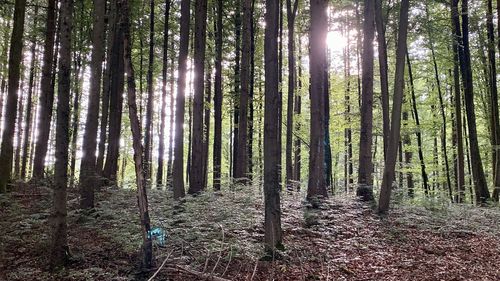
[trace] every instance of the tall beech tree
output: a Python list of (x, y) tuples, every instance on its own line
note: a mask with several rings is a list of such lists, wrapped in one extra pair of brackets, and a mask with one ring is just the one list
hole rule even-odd
[(64, 265), (68, 261), (69, 255), (67, 233), (67, 205), (68, 161), (70, 110), (71, 67), (72, 60), (71, 55), (71, 47), (73, 16), (73, 0), (60, 0), (61, 19), (59, 59), (58, 70), (58, 81), (56, 131), (55, 156), (53, 203), (53, 208), (51, 220), (52, 226), (51, 253), (50, 258), (51, 266), (56, 267)]
[(18, 93), (20, 77), (20, 68), (22, 57), (24, 27), (26, 10), (26, 0), (16, 0), (14, 10), (14, 21), (10, 43), (8, 65), (8, 83), (7, 102), (5, 112), (5, 124), (2, 135), (2, 140), (0, 150), (0, 193), (5, 193), (12, 176), (13, 150), (13, 145), (16, 121), (18, 100)]
[(41, 80), (39, 104), (39, 112), (37, 129), (38, 135), (36, 142), (33, 164), (33, 176), (35, 179), (39, 179), (43, 178), (44, 174), (45, 158), (47, 153), (50, 128), (50, 124), (52, 117), (54, 97), (53, 71), (56, 22), (56, 0), (47, 0), (47, 9), (44, 44), (43, 59), (43, 63), (41, 72)]
[(475, 197), (476, 202), (481, 203), (490, 198), (481, 158), (478, 141), (474, 99), (473, 79), (471, 63), (469, 39), (469, 27), (468, 4), (468, 0), (462, 0), (461, 19), (461, 25), (460, 24), (460, 17), (458, 13), (458, 0), (452, 0), (452, 5), (453, 21), (455, 25), (455, 31), (460, 30), (460, 25), (461, 27), (461, 37), (455, 34), (456, 38), (462, 38), (459, 45), (459, 57), (462, 79), (462, 84), (464, 91), (465, 104), (466, 108), (467, 124), (470, 148), (470, 155), (473, 179), (474, 179)]
[(216, 53), (215, 62), (214, 97), (214, 132), (213, 155), (213, 186), (214, 190), (220, 190), (221, 186), (222, 143), (222, 111), (223, 95), (222, 74), (222, 70), (223, 26), (223, 12), (224, 6), (222, 0), (217, 0), (217, 16), (216, 20), (215, 53)]
[(390, 130), (390, 120), (389, 97), (388, 67), (387, 56), (387, 45), (385, 33), (385, 25), (383, 13), (383, 4), (382, 0), (375, 0), (374, 9), (375, 7), (375, 19), (377, 35), (378, 51), (378, 56), (380, 76), (380, 83), (381, 95), (383, 123), (384, 149), (384, 160), (386, 155), (389, 138)]
[(105, 28), (105, 12), (106, 0), (94, 0), (93, 5), (92, 51), (90, 68), (91, 76), (88, 103), (88, 107), (82, 149), (83, 155), (81, 160), (80, 173), (80, 189), (81, 193), (80, 206), (85, 209), (94, 207), (94, 188), (97, 182), (96, 156), (99, 110), (99, 104), (101, 93), (102, 69), (102, 62), (104, 58)]
[(310, 80), (310, 94), (311, 106), (310, 113), (311, 117), (310, 124), (309, 180), (308, 182), (307, 197), (310, 200), (316, 197), (328, 197), (326, 186), (325, 169), (325, 148), (324, 144), (325, 136), (325, 112), (324, 108), (325, 98), (325, 77), (324, 73), (326, 66), (326, 47), (327, 25), (327, 16), (326, 12), (327, 0), (311, 0), (310, 7), (311, 26), (310, 27)]
[(151, 155), (152, 151), (152, 138), (153, 122), (153, 118), (154, 82), (153, 70), (154, 66), (155, 30), (155, 0), (150, 0), (150, 14), (149, 18), (150, 22), (149, 27), (149, 44), (148, 61), (147, 84), (147, 93), (146, 118), (144, 144), (144, 167), (145, 177), (148, 182), (151, 178), (152, 159)]
[(362, 74), (362, 82), (361, 118), (360, 144), (359, 155), (359, 162), (358, 183), (357, 194), (362, 200), (367, 201), (373, 200), (373, 181), (372, 177), (373, 167), (372, 153), (373, 131), (373, 73), (374, 65), (373, 42), (375, 30), (375, 1), (371, 0), (366, 0), (364, 7), (363, 38)]
[(189, 45), (189, 33), (190, 11), (190, 0), (181, 0), (180, 36), (178, 62), (178, 80), (176, 104), (175, 129), (174, 152), (173, 175), (173, 184), (174, 198), (178, 199), (185, 196), (184, 181), (184, 126), (185, 104), (186, 83), (187, 65), (187, 61)]
[(128, 0), (118, 0), (119, 6), (123, 15), (123, 27), (124, 65), (127, 78), (127, 96), (129, 117), (131, 125), (131, 129), (133, 141), (135, 175), (137, 187), (137, 196), (141, 225), (141, 231), (143, 243), (142, 246), (142, 266), (146, 269), (152, 268), (154, 262), (153, 255), (153, 246), (150, 233), (151, 230), (146, 187), (147, 182), (144, 176), (143, 163), (143, 149), (141, 143), (141, 125), (137, 113), (135, 76), (131, 55), (130, 18), (129, 5)]
[(203, 124), (205, 83), (205, 64), (207, 13), (207, 0), (196, 0), (195, 5), (195, 18), (194, 41), (194, 69), (195, 73), (193, 82), (194, 86), (193, 108), (193, 119), (192, 136), (198, 136), (190, 139), (192, 139), (192, 144), (191, 157), (192, 165), (189, 171), (189, 188), (188, 193), (195, 194), (205, 189), (204, 183), (203, 160), (203, 134), (204, 128)]
[(279, 83), (278, 70), (278, 34), (279, 6), (276, 0), (266, 0), (266, 6), (265, 21), (266, 21), (264, 46), (265, 68), (265, 98), (264, 121), (264, 206), (265, 211), (264, 228), (264, 243), (268, 251), (274, 251), (277, 247), (281, 247), (282, 241), (281, 217), (280, 198), (280, 180), (278, 176), (279, 155), (278, 151), (279, 147), (278, 138), (278, 112), (279, 92), (278, 87)]
[(389, 143), (387, 152), (381, 189), (380, 193), (378, 210), (381, 214), (387, 212), (389, 208), (391, 192), (394, 179), (395, 179), (395, 169), (398, 152), (401, 126), (401, 116), (404, 91), (405, 57), (407, 50), (408, 19), (409, 9), (409, 0), (402, 0), (400, 10), (398, 29), (396, 57), (396, 64), (394, 90), (393, 103)]

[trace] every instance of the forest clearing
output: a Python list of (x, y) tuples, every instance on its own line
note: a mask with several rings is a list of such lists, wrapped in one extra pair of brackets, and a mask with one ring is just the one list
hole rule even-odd
[[(262, 194), (255, 188), (219, 193), (207, 193), (195, 198), (189, 196), (182, 205), (176, 204), (169, 194), (162, 190), (151, 190), (149, 194), (152, 225), (166, 228), (166, 241), (164, 247), (154, 247), (158, 268), (168, 257), (168, 263), (153, 280), (412, 280), (500, 280), (500, 270), (496, 262), (500, 256), (500, 211), (496, 209), (480, 209), (467, 205), (450, 205), (445, 201), (428, 201), (402, 205), (399, 201), (390, 217), (382, 218), (373, 214), (371, 208), (359, 202), (351, 194), (330, 199), (318, 210), (311, 209), (299, 193), (283, 195), (283, 236), (285, 247), (274, 264), (263, 260), (264, 252), (261, 241), (263, 237)], [(69, 242), (73, 261), (62, 272), (52, 273), (48, 270), (48, 263), (43, 253), (48, 251), (47, 222), (50, 204), (49, 189), (22, 188), (0, 201), (1, 208), (9, 205), (2, 214), (3, 219), (0, 223), (0, 237), (4, 237), (0, 245), (0, 280), (142, 280), (138, 252), (141, 242), (134, 190), (111, 187), (104, 188), (97, 193), (99, 203), (93, 212), (87, 214), (77, 209), (77, 193), (69, 193)], [(184, 268), (197, 272), (189, 274)], [(225, 279), (210, 279), (211, 276)]]

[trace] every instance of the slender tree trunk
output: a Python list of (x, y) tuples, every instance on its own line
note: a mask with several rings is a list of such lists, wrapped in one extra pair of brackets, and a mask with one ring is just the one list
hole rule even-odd
[[(202, 177), (203, 175), (203, 182), (202, 184), (203, 188), (207, 188), (208, 180), (208, 163), (210, 135), (210, 107), (206, 106), (204, 109), (203, 144), (203, 153), (202, 157), (203, 161), (202, 164), (203, 172)], [(205, 73), (206, 91), (204, 103), (209, 105), (212, 97), (211, 95), (212, 87), (211, 75), (211, 71), (206, 71)], [(206, 69), (211, 69), (210, 63), (208, 64)]]
[[(78, 131), (80, 111), (80, 100), (81, 96), (80, 85), (81, 82), (80, 77), (80, 73), (82, 66), (82, 47), (80, 46), (78, 51), (78, 55), (76, 55), (73, 79), (74, 79), (73, 84), (73, 96), (72, 119), (72, 127), (70, 133), (70, 165), (69, 186), (72, 187), (74, 186), (75, 175), (76, 165), (77, 145)], [(80, 34), (83, 33), (80, 29)], [(83, 1), (81, 4), (83, 5)]]
[(387, 147), (389, 139), (390, 129), (389, 87), (388, 78), (387, 46), (385, 35), (385, 27), (382, 9), (383, 9), (382, 4), (383, 6), (382, 0), (375, 0), (375, 20), (376, 24), (379, 60), (380, 81), (382, 106), (383, 124), (384, 148), (384, 160), (386, 157)]
[(238, 150), (236, 154), (238, 158), (235, 162), (235, 172), (233, 176), (236, 180), (242, 180), (242, 182), (247, 182), (243, 178), (247, 178), (248, 166), (248, 155), (247, 151), (248, 139), (248, 103), (250, 87), (251, 37), (252, 15), (252, 0), (242, 0), (243, 7), (242, 34), (241, 70), (240, 75), (241, 91), (239, 97), (239, 110), (238, 133)]
[(21, 75), (21, 79), (19, 91), (18, 108), (19, 114), (17, 114), (16, 131), (16, 148), (14, 154), (14, 178), (19, 180), (20, 173), (21, 149), (22, 145), (23, 127), (22, 125), (24, 116), (24, 99), (23, 95), (24, 91), (24, 75)]
[(61, 20), (61, 25), (60, 32), (61, 44), (59, 52), (58, 95), (57, 105), (56, 152), (54, 179), (53, 202), (53, 208), (51, 220), (52, 224), (52, 243), (50, 261), (52, 267), (58, 267), (64, 265), (68, 260), (67, 221), (67, 192), (66, 192), (68, 181), (68, 161), (70, 109), (71, 49), (72, 18), (73, 6), (73, 0), (60, 0)]
[[(299, 138), (295, 138), (294, 147), (294, 163), (293, 180), (297, 183), (296, 189), (300, 191), (301, 171), (301, 141)], [(295, 103), (294, 101), (294, 113), (298, 118), (301, 114), (302, 99), (300, 91), (296, 91), (294, 94)], [(302, 54), (301, 45), (299, 44), (298, 48), (299, 56), (298, 75), (297, 79), (298, 90), (302, 90), (302, 65), (300, 62), (302, 58)], [(301, 131), (301, 125), (300, 118), (297, 119), (300, 119), (295, 122), (295, 127), (294, 129), (297, 134)]]
[(174, 155), (173, 174), (174, 198), (178, 199), (185, 196), (184, 181), (184, 125), (185, 103), (186, 84), (187, 62), (189, 43), (190, 4), (190, 0), (181, 0), (180, 38), (178, 64), (178, 81), (176, 101), (175, 133)]
[(20, 68), (22, 57), (24, 25), (25, 18), (26, 0), (16, 0), (14, 8), (14, 22), (10, 44), (9, 52), (8, 73), (8, 89), (5, 119), (4, 121), (5, 125), (2, 137), (0, 157), (0, 193), (5, 193), (7, 190), (7, 186), (11, 179), (13, 151), (13, 144), (17, 112), (19, 80), (20, 80)]
[(123, 39), (125, 64), (125, 68), (127, 76), (127, 97), (133, 142), (135, 171), (137, 188), (137, 195), (141, 225), (142, 238), (143, 242), (142, 247), (142, 266), (146, 269), (152, 268), (154, 263), (152, 242), (150, 234), (150, 222), (146, 189), (147, 182), (144, 176), (142, 157), (143, 150), (141, 144), (141, 125), (137, 114), (135, 77), (131, 55), (130, 24), (130, 18), (128, 4), (128, 0), (119, 0), (123, 7), (122, 11), (124, 20)]
[[(415, 197), (414, 196), (414, 185), (413, 174), (410, 169), (411, 169), (413, 154), (411, 150), (411, 140), (409, 132), (405, 132), (403, 136), (404, 150), (404, 158), (406, 171), (406, 175), (408, 195), (411, 198)], [(406, 126), (408, 125), (409, 117), (408, 111), (404, 110), (402, 114), (403, 121), (403, 125)]]
[(149, 29), (150, 27), (149, 40), (149, 48), (147, 80), (147, 87), (148, 95), (147, 97), (145, 133), (144, 144), (144, 166), (145, 178), (148, 185), (150, 181), (152, 173), (151, 169), (152, 165), (152, 159), (151, 155), (152, 149), (152, 141), (153, 119), (153, 107), (154, 91), (153, 87), (154, 82), (153, 79), (154, 57), (154, 44), (155, 31), (154, 27), (155, 13), (155, 4), (154, 0), (150, 0), (150, 22)]
[(38, 136), (36, 142), (33, 166), (33, 178), (40, 179), (44, 177), (44, 169), (45, 159), (47, 152), (50, 128), (50, 124), (52, 116), (54, 97), (54, 86), (52, 82), (54, 57), (55, 34), (56, 26), (56, 0), (48, 0), (47, 5), (47, 11), (45, 33), (42, 70), (41, 77), (41, 90), (39, 104), (39, 119), (37, 128)]
[[(35, 68), (37, 64), (36, 48), (37, 44), (35, 35), (32, 35), (31, 48), (31, 60), (30, 67), (29, 84), (27, 101), (26, 110), (26, 118), (24, 132), (24, 142), (22, 150), (21, 177), (22, 180), (26, 179), (27, 165), (29, 158), (28, 159), (29, 154), (30, 138), (32, 130), (31, 129), (33, 113), (34, 108), (33, 104), (34, 96), (35, 78), (36, 70)], [(35, 6), (34, 19), (34, 24), (33, 24), (35, 31), (38, 27), (38, 6)], [(1, 112), (1, 106), (0, 109)]]
[(500, 187), (500, 127), (498, 99), (496, 60), (494, 27), (493, 22), (493, 11), (492, 0), (487, 0), (487, 16), (488, 50), (488, 54), (490, 82), (491, 104), (490, 111), (491, 109), (492, 129), (492, 135), (494, 138), (492, 142), (494, 147), (493, 152), (493, 180), (494, 184), (493, 197), (495, 201), (499, 201)]
[(222, 149), (222, 107), (223, 97), (222, 74), (222, 48), (223, 26), (223, 0), (217, 0), (217, 11), (215, 45), (216, 50), (215, 67), (214, 112), (214, 133), (213, 156), (213, 167), (214, 171), (213, 176), (213, 187), (215, 191), (220, 190), (221, 186), (221, 171)]
[[(469, 41), (469, 32), (468, 27), (469, 23), (468, 10), (468, 0), (462, 0), (462, 9), (461, 13), (462, 17), (462, 41), (459, 50), (459, 55), (465, 98), (466, 112), (468, 124), (469, 138), (471, 154), (471, 163), (476, 196), (476, 202), (483, 203), (491, 197), (488, 190), (479, 149), (475, 111), (473, 82), (471, 64)], [(452, 10), (456, 10), (454, 18), (455, 26), (459, 20), (456, 0), (452, 0)]]
[(309, 200), (319, 196), (326, 197), (328, 196), (326, 188), (324, 152), (325, 148), (324, 144), (325, 134), (325, 109), (324, 111), (325, 95), (324, 83), (325, 75), (324, 75), (326, 59), (327, 16), (325, 12), (327, 4), (325, 0), (311, 0), (311, 12), (310, 43), (311, 47), (310, 52), (310, 74), (311, 84), (310, 93), (311, 105), (310, 136), (309, 178), (307, 196)]
[(278, 21), (279, 13), (277, 1), (270, 0), (266, 0), (266, 8), (265, 21), (266, 21), (264, 46), (265, 66), (265, 92), (266, 100), (265, 104), (264, 129), (264, 195), (265, 211), (264, 230), (265, 228), (264, 241), (267, 251), (274, 251), (277, 247), (281, 247), (282, 241), (281, 219), (280, 198), (280, 181), (278, 175), (278, 167), (279, 163), (278, 158), (278, 114), (279, 92), (278, 87), (279, 83), (278, 70)]
[(81, 196), (80, 203), (80, 207), (86, 209), (94, 207), (94, 188), (97, 183), (98, 170), (96, 168), (96, 152), (99, 112), (99, 102), (101, 94), (102, 66), (102, 62), (104, 58), (105, 28), (105, 12), (106, 0), (94, 0), (92, 43), (92, 50), (90, 70), (91, 77), (88, 104), (88, 108), (85, 126), (82, 149), (83, 154), (82, 156), (80, 170), (80, 192)]
[(111, 71), (111, 75), (109, 98), (109, 121), (108, 144), (105, 164), (103, 171), (103, 175), (110, 183), (114, 183), (117, 179), (118, 162), (120, 141), (122, 112), (123, 100), (124, 80), (123, 42), (123, 15), (117, 13), (116, 24), (114, 32), (113, 46), (111, 50), (111, 59), (110, 63)]
[(286, 0), (288, 32), (288, 92), (287, 111), (286, 146), (286, 184), (287, 190), (294, 190), (293, 183), (294, 179), (293, 172), (293, 162), (292, 158), (293, 154), (292, 150), (293, 142), (293, 126), (294, 104), (296, 81), (295, 45), (295, 19), (298, 8), (298, 0), (293, 0), (293, 8), (292, 5), (292, 0)]
[(255, 34), (257, 27), (256, 22), (254, 18), (255, 2), (257, 0), (252, 0), (251, 9), (251, 23), (250, 38), (251, 36), (250, 45), (250, 51), (251, 55), (250, 62), (249, 100), (248, 101), (249, 105), (248, 138), (248, 146), (247, 150), (248, 156), (248, 166), (247, 173), (250, 183), (253, 179), (253, 171), (254, 173), (253, 165), (254, 159), (253, 155), (254, 131), (254, 119), (255, 111), (254, 107), (255, 85)]
[(375, 30), (374, 21), (374, 12), (375, 10), (374, 1), (370, 0), (365, 0), (364, 11), (363, 36), (362, 87), (361, 118), (360, 144), (359, 157), (359, 163), (358, 182), (357, 195), (364, 201), (373, 201), (373, 181), (372, 174), (373, 170), (372, 153), (373, 129), (373, 71), (374, 65), (373, 42)]
[(420, 163), (422, 178), (424, 190), (425, 195), (428, 195), (429, 190), (428, 179), (423, 151), (423, 147), (422, 136), (420, 128), (420, 121), (418, 112), (417, 107), (416, 97), (414, 84), (412, 67), (410, 58), (408, 52), (406, 54), (406, 58), (408, 65), (408, 75), (410, 84), (410, 88), (412, 99), (413, 114), (417, 128), (416, 132), (417, 140), (418, 152)]
[(170, 73), (170, 126), (168, 154), (167, 178), (167, 183), (168, 181), (169, 186), (172, 186), (172, 180), (173, 160), (173, 146), (174, 138), (173, 138), (175, 131), (175, 113), (176, 115), (175, 106), (175, 95), (174, 91), (175, 77), (174, 69), (175, 63), (175, 42), (173, 34), (171, 36), (171, 50)]
[(239, 137), (239, 121), (240, 117), (239, 108), (239, 100), (238, 98), (241, 93), (240, 89), (241, 83), (241, 69), (240, 65), (241, 47), (241, 0), (237, 0), (235, 4), (234, 24), (235, 26), (235, 58), (234, 75), (234, 79), (233, 110), (233, 128), (232, 157), (232, 164), (231, 175), (234, 179), (236, 172), (237, 164), (239, 157), (238, 153), (239, 151), (239, 145), (238, 141)]
[(193, 81), (194, 92), (193, 103), (193, 126), (191, 136), (197, 136), (191, 139), (192, 146), (191, 155), (191, 168), (189, 171), (189, 179), (190, 183), (188, 193), (193, 194), (199, 193), (205, 189), (204, 183), (203, 162), (203, 124), (205, 81), (204, 82), (205, 72), (206, 35), (207, 17), (207, 0), (196, 0), (195, 5), (195, 20), (194, 43), (194, 70), (196, 74)]
[(402, 0), (400, 11), (398, 29), (398, 41), (396, 53), (396, 69), (395, 76), (394, 93), (390, 135), (386, 161), (380, 194), (378, 211), (381, 213), (386, 213), (389, 208), (392, 185), (395, 175), (395, 168), (398, 149), (398, 145), (400, 137), (401, 121), (401, 113), (404, 91), (405, 54), (407, 54), (407, 44), (409, 0)]
[(161, 107), (160, 124), (159, 143), (158, 162), (157, 177), (156, 182), (158, 186), (162, 186), (163, 182), (164, 156), (165, 136), (165, 126), (166, 128), (165, 120), (166, 116), (167, 90), (167, 75), (168, 53), (168, 45), (169, 25), (169, 21), (171, 0), (165, 0), (165, 12), (164, 16), (165, 20), (164, 26), (163, 47), (162, 75), (162, 98)]

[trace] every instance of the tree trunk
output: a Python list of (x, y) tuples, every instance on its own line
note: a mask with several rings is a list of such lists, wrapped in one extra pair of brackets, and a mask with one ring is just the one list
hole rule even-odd
[(239, 103), (238, 98), (240, 94), (241, 78), (240, 72), (241, 68), (240, 66), (241, 46), (241, 0), (236, 0), (234, 5), (236, 6), (234, 15), (235, 35), (235, 55), (234, 78), (233, 108), (233, 125), (234, 133), (233, 131), (232, 154), (232, 164), (231, 175), (234, 179), (236, 172), (237, 164), (239, 157), (238, 153), (239, 151), (238, 147), (239, 131), (239, 121), (240, 117), (239, 110)]
[(401, 121), (401, 113), (404, 91), (405, 54), (407, 54), (407, 36), (408, 20), (409, 0), (402, 0), (400, 11), (398, 29), (398, 40), (396, 54), (396, 65), (394, 89), (393, 107), (391, 121), (391, 128), (386, 160), (380, 194), (378, 211), (381, 213), (385, 213), (389, 210), (390, 199), (392, 188), (392, 184), (395, 177), (395, 168), (398, 150), (398, 145), (400, 137)]
[(310, 78), (311, 82), (310, 93), (311, 105), (310, 136), (309, 177), (307, 195), (308, 201), (316, 197), (328, 197), (326, 186), (324, 154), (325, 148), (324, 144), (325, 134), (325, 109), (324, 111), (325, 95), (324, 82), (325, 76), (324, 74), (326, 62), (326, 46), (327, 24), (327, 16), (325, 12), (327, 4), (325, 0), (311, 0), (311, 7), (310, 47)]
[(40, 179), (44, 177), (44, 169), (45, 159), (47, 152), (50, 129), (50, 124), (52, 116), (54, 97), (54, 86), (52, 82), (53, 70), (54, 54), (56, 19), (56, 0), (48, 0), (46, 23), (44, 44), (42, 72), (41, 75), (41, 91), (39, 103), (39, 119), (37, 128), (38, 136), (36, 142), (33, 164), (33, 178)]
[[(29, 85), (27, 101), (26, 110), (26, 118), (24, 132), (24, 142), (22, 150), (21, 177), (21, 179), (25, 180), (27, 171), (27, 164), (29, 160), (28, 155), (29, 157), (30, 138), (32, 130), (31, 129), (33, 113), (33, 110), (37, 111), (36, 110), (33, 105), (34, 95), (35, 79), (35, 75), (36, 71), (35, 67), (37, 63), (36, 50), (37, 43), (36, 40), (36, 36), (32, 34), (31, 49), (31, 59), (29, 81)], [(38, 6), (35, 6), (34, 18), (34, 22), (33, 26), (35, 30), (38, 28)], [(0, 112), (2, 109), (0, 106)]]
[(213, 187), (215, 191), (220, 190), (221, 186), (221, 171), (222, 149), (222, 108), (223, 96), (222, 73), (222, 58), (223, 16), (223, 0), (218, 0), (217, 3), (216, 36), (215, 44), (216, 52), (215, 62), (214, 109), (214, 133), (213, 156), (213, 167), (214, 171), (213, 176)]
[(80, 192), (81, 196), (80, 203), (80, 208), (88, 209), (94, 207), (94, 188), (97, 183), (98, 170), (96, 168), (96, 152), (99, 112), (99, 103), (101, 91), (102, 69), (102, 62), (104, 58), (105, 28), (105, 12), (106, 0), (94, 0), (93, 24), (92, 39), (92, 51), (90, 69), (91, 76), (88, 103), (88, 108), (85, 126), (82, 149), (82, 156), (80, 170)]
[(153, 115), (154, 83), (153, 79), (154, 57), (154, 42), (155, 32), (154, 27), (155, 11), (155, 4), (154, 0), (150, 0), (150, 20), (149, 47), (148, 66), (147, 79), (147, 90), (148, 92), (146, 110), (146, 118), (144, 144), (144, 170), (146, 182), (148, 185), (150, 181), (152, 173), (151, 169), (152, 165), (152, 159), (151, 155), (152, 151), (152, 141), (153, 119)]
[(22, 145), (23, 127), (22, 125), (24, 116), (24, 96), (23, 98), (24, 90), (24, 75), (21, 75), (20, 88), (19, 86), (18, 108), (19, 114), (17, 114), (16, 131), (16, 148), (14, 154), (14, 178), (18, 180), (20, 173), (21, 149)]
[(298, 8), (298, 0), (293, 0), (293, 8), (292, 5), (292, 0), (286, 0), (288, 32), (288, 92), (287, 111), (286, 146), (286, 184), (287, 190), (293, 190), (294, 175), (293, 174), (293, 162), (292, 158), (293, 154), (292, 150), (293, 140), (293, 126), (294, 104), (296, 81), (295, 45), (295, 19)]
[(408, 65), (408, 75), (410, 84), (410, 88), (412, 99), (413, 114), (417, 128), (416, 132), (417, 140), (418, 151), (420, 163), (422, 178), (424, 190), (425, 195), (428, 195), (429, 190), (428, 179), (423, 151), (422, 135), (420, 128), (420, 121), (417, 108), (417, 104), (415, 91), (414, 84), (412, 67), (410, 58), (408, 52), (406, 54), (406, 58)]
[(165, 129), (166, 125), (165, 122), (167, 95), (167, 75), (168, 53), (168, 46), (169, 24), (170, 10), (171, 0), (165, 0), (165, 10), (164, 19), (165, 17), (163, 40), (163, 50), (162, 73), (162, 94), (161, 107), (160, 124), (159, 143), (158, 162), (157, 177), (156, 182), (158, 186), (162, 186), (163, 182), (164, 158), (165, 136)]
[(372, 153), (373, 129), (373, 71), (374, 65), (373, 42), (375, 30), (374, 21), (374, 12), (375, 10), (374, 1), (370, 0), (365, 0), (364, 11), (363, 36), (363, 49), (362, 72), (362, 91), (361, 114), (360, 144), (359, 157), (359, 163), (358, 182), (357, 195), (364, 201), (373, 201), (373, 181), (372, 174), (373, 170)]
[(383, 6), (382, 0), (375, 0), (375, 20), (376, 24), (379, 60), (380, 81), (382, 106), (383, 124), (384, 148), (384, 160), (386, 157), (386, 155), (389, 138), (390, 130), (389, 87), (388, 78), (387, 45), (385, 35), (385, 25), (382, 10), (383, 9), (382, 4)]
[[(466, 111), (470, 145), (472, 170), (476, 197), (476, 203), (484, 203), (490, 196), (485, 177), (480, 154), (477, 132), (474, 99), (474, 94), (469, 42), (469, 33), (468, 26), (469, 22), (468, 11), (468, 0), (462, 0), (462, 9), (461, 13), (462, 17), (462, 41), (459, 50), (459, 55), (465, 99)], [(460, 27), (457, 4), (457, 0), (452, 0), (452, 10), (455, 10), (454, 23)]]
[[(301, 141), (299, 138), (295, 138), (294, 147), (294, 163), (293, 180), (297, 183), (296, 189), (298, 190), (300, 189), (301, 173)], [(300, 93), (298, 90), (294, 95), (295, 102), (294, 103), (294, 113), (298, 118), (301, 114), (302, 98)], [(302, 90), (302, 63), (299, 63), (298, 68), (297, 86), (299, 90)], [(298, 119), (295, 123), (295, 127), (294, 129), (296, 133), (299, 133), (301, 129), (301, 123)], [(302, 50), (299, 43), (299, 62), (301, 61), (302, 57)]]
[(64, 265), (68, 260), (67, 221), (67, 199), (68, 169), (69, 128), (71, 73), (71, 44), (73, 0), (60, 0), (61, 19), (60, 38), (61, 42), (59, 56), (58, 90), (56, 131), (55, 160), (53, 202), (52, 225), (52, 243), (50, 261), (52, 267), (58, 267)]
[[(74, 181), (76, 166), (77, 145), (78, 131), (80, 111), (80, 102), (81, 94), (80, 85), (81, 81), (80, 76), (80, 72), (82, 68), (82, 57), (81, 53), (83, 48), (79, 46), (78, 54), (75, 57), (75, 62), (73, 80), (73, 96), (72, 119), (72, 127), (70, 131), (70, 135), (71, 139), (70, 144), (70, 162), (69, 166), (70, 171), (69, 180), (69, 186), (72, 187), (74, 186)], [(79, 30), (80, 34), (84, 33), (80, 30)], [(82, 3), (81, 3), (83, 8), (83, 1)], [(78, 39), (81, 40), (81, 38)]]
[(265, 101), (264, 132), (264, 193), (265, 213), (264, 230), (265, 228), (264, 241), (267, 251), (273, 251), (282, 244), (281, 216), (280, 201), (280, 181), (278, 177), (278, 167), (279, 163), (278, 158), (278, 111), (279, 94), (278, 85), (279, 81), (278, 74), (278, 20), (279, 14), (277, 1), (270, 0), (266, 0), (266, 8), (265, 21), (266, 21), (264, 46), (265, 66)]
[(125, 68), (127, 76), (127, 97), (129, 110), (129, 116), (133, 141), (134, 159), (137, 189), (137, 195), (141, 225), (143, 243), (142, 248), (142, 264), (143, 268), (148, 269), (152, 268), (154, 263), (152, 242), (150, 234), (150, 221), (148, 207), (148, 202), (146, 190), (146, 180), (144, 177), (142, 158), (141, 133), (141, 125), (137, 114), (135, 77), (131, 55), (130, 26), (130, 18), (128, 4), (128, 0), (119, 0), (122, 5), (122, 11), (124, 20), (123, 37)]
[(492, 0), (487, 0), (487, 14), (488, 54), (490, 82), (491, 104), (490, 108), (491, 112), (490, 111), (492, 122), (492, 134), (493, 138), (492, 143), (494, 147), (493, 150), (493, 182), (494, 184), (493, 197), (495, 201), (499, 201), (500, 187), (500, 127), (497, 85), (496, 55), (495, 52), (495, 40), (493, 20), (493, 13)]
[(251, 46), (252, 6), (252, 0), (242, 0), (243, 15), (242, 26), (242, 41), (241, 62), (240, 79), (241, 91), (239, 97), (239, 110), (238, 133), (238, 145), (236, 154), (237, 158), (235, 162), (234, 174), (233, 177), (238, 181), (246, 182), (247, 175), (248, 159), (247, 147), (248, 137), (248, 103), (250, 87), (250, 78)]
[(103, 176), (112, 184), (116, 181), (117, 177), (119, 150), (120, 140), (123, 99), (124, 81), (123, 43), (123, 20), (122, 15), (117, 13), (116, 18), (116, 24), (113, 36), (113, 46), (111, 50), (110, 66), (111, 70), (110, 77), (111, 75), (109, 98), (109, 121), (108, 144), (105, 165), (104, 164)]
[(15, 0), (14, 21), (10, 45), (8, 68), (8, 88), (6, 110), (5, 118), (4, 122), (5, 126), (3, 131), (0, 156), (0, 193), (5, 193), (8, 185), (11, 179), (12, 168), (13, 146), (14, 134), (16, 122), (18, 98), (18, 92), (20, 76), (20, 68), (22, 57), (24, 27), (26, 4), (26, 0)]
[(172, 182), (173, 158), (173, 146), (174, 138), (173, 138), (175, 131), (175, 113), (176, 115), (175, 106), (175, 95), (174, 91), (175, 77), (174, 69), (175, 63), (175, 43), (174, 36), (172, 33), (171, 44), (171, 50), (170, 73), (170, 125), (168, 155), (167, 178), (168, 185), (172, 187)]
[(174, 198), (178, 199), (185, 196), (184, 181), (184, 125), (185, 103), (186, 84), (187, 62), (189, 43), (190, 6), (190, 0), (181, 0), (180, 34), (178, 65), (178, 81), (176, 101), (175, 133), (174, 155), (173, 174)]
[(205, 64), (207, 13), (207, 0), (196, 0), (195, 5), (194, 57), (194, 70), (196, 74), (193, 80), (194, 87), (193, 106), (193, 127), (192, 136), (197, 136), (191, 139), (192, 146), (191, 155), (191, 168), (189, 171), (189, 177), (190, 183), (188, 193), (193, 194), (199, 193), (205, 189), (203, 185), (204, 180), (203, 165), (203, 129), (204, 97), (204, 91)]
[[(203, 182), (202, 184), (203, 188), (206, 188), (208, 183), (208, 157), (209, 153), (210, 131), (210, 107), (206, 106), (204, 109), (203, 144), (203, 153), (202, 157), (203, 161), (202, 164), (203, 172), (202, 177), (203, 175)], [(212, 96), (211, 95), (212, 88), (211, 71), (206, 71), (205, 73), (206, 91), (204, 103), (209, 106)], [(210, 63), (208, 64), (206, 69), (211, 69)]]

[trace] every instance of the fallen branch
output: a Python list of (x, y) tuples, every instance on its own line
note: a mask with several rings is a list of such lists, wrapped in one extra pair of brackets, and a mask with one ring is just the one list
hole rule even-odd
[(217, 281), (230, 281), (229, 279), (213, 276), (211, 274), (199, 272), (179, 265), (174, 266), (176, 267), (168, 268), (168, 270), (186, 273), (198, 277), (198, 280)]
[(173, 249), (167, 256), (161, 265), (157, 270), (148, 280), (148, 281), (152, 281), (165, 265), (173, 251)]

